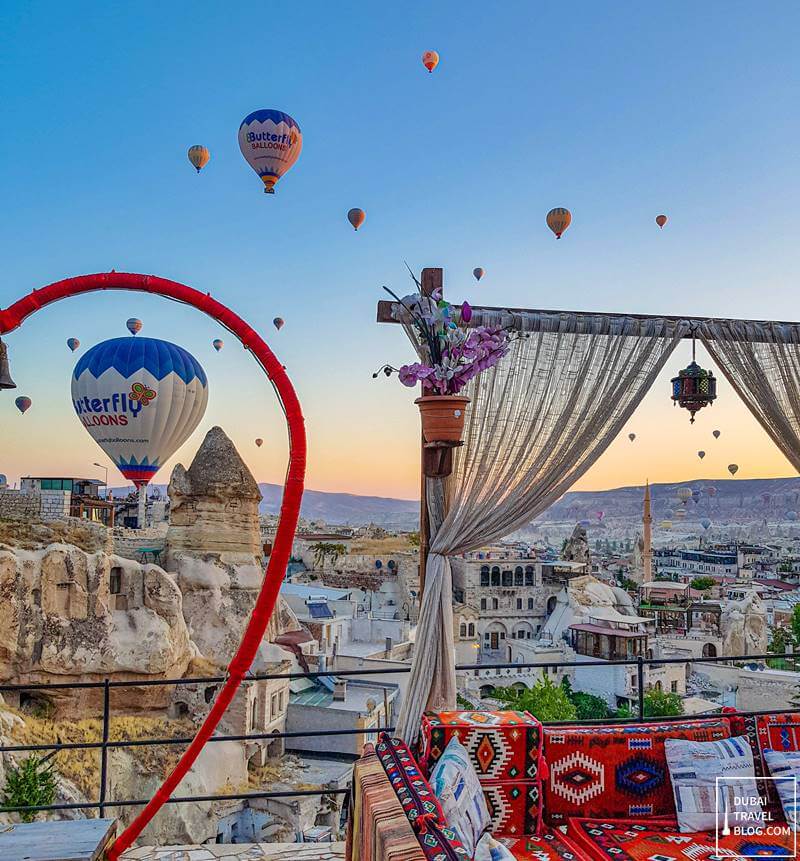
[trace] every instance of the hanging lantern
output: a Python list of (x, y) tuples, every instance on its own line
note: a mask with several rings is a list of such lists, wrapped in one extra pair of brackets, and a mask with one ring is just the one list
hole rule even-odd
[(695, 338), (693, 332), (692, 339), (692, 362), (672, 380), (672, 400), (681, 407), (689, 410), (691, 417), (690, 422), (694, 423), (695, 413), (704, 407), (713, 403), (716, 397), (716, 379), (711, 372), (700, 367), (695, 360)]

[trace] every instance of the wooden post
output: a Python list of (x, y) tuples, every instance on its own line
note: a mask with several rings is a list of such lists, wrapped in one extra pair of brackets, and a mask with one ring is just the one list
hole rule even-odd
[[(424, 440), (421, 433), (420, 442), (420, 523), (419, 570), (419, 589), (420, 611), (425, 583), (425, 573), (430, 537), (430, 531), (428, 514), (425, 471), (423, 466), (425, 457)], [(437, 289), (443, 289), (443, 268), (424, 268), (421, 275), (421, 294), (428, 297)]]

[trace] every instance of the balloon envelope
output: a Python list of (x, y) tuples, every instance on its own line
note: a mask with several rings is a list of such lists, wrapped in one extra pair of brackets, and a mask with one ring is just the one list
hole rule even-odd
[(72, 337), (67, 339), (67, 345), (72, 352), (76, 351), (80, 345), (80, 341), (76, 338)]
[(435, 69), (439, 62), (439, 54), (435, 51), (425, 51), (422, 56), (422, 62), (425, 67), (430, 73)]
[(719, 430), (713, 430), (712, 432), (713, 436), (717, 439), (720, 437), (721, 433), (721, 431)]
[(347, 216), (349, 221), (356, 231), (358, 230), (365, 220), (365, 212), (359, 208), (351, 208), (348, 212)]
[(131, 334), (135, 335), (141, 331), (143, 325), (141, 320), (137, 318), (129, 318), (126, 322), (126, 326)]
[(238, 135), (240, 149), (246, 161), (262, 180), (265, 193), (274, 193), (274, 187), (283, 175), (295, 164), (302, 150), (302, 133), (299, 126), (290, 115), (269, 108), (251, 112), (241, 123)]
[(261, 447), (263, 444), (263, 439), (259, 438), (255, 439), (255, 441), (256, 447)]
[(666, 215), (661, 214), (657, 216), (655, 220), (658, 225), (662, 230), (668, 219)]
[(208, 396), (207, 378), (198, 361), (186, 350), (169, 342), (148, 338), (117, 338), (100, 343), (85, 353), (75, 367), (72, 377), (72, 398), (75, 411), (86, 430), (115, 464), (124, 477), (139, 487), (147, 484), (170, 456), (183, 444), (199, 423), (205, 412)]
[(731, 464), (727, 467), (729, 472), (732, 476), (735, 475), (739, 468), (737, 464)]
[(710, 519), (705, 518), (701, 520), (701, 525), (703, 526), (704, 530), (706, 530), (710, 527), (711, 523)]
[(571, 221), (571, 214), (568, 209), (558, 207), (550, 210), (546, 217), (546, 222), (548, 226), (554, 233), (559, 240), (562, 235), (570, 225)]
[(692, 492), (690, 488), (683, 487), (678, 490), (677, 495), (680, 500), (684, 502), (692, 497)]
[(697, 452), (698, 456), (701, 460), (705, 457), (706, 452), (702, 450), (701, 450)]
[(713, 486), (709, 486), (705, 488), (705, 492), (708, 496), (712, 497), (716, 495), (717, 489)]
[(210, 152), (205, 146), (199, 145), (195, 145), (190, 147), (187, 154), (190, 162), (196, 169), (198, 173), (208, 162), (210, 158)]
[(629, 433), (628, 436), (629, 439), (632, 443), (635, 439), (637, 434), (633, 433)]
[(273, 319), (273, 324), (279, 332), (285, 324), (285, 322), (281, 317), (277, 317)]
[(476, 280), (479, 282), (485, 273), (485, 269), (478, 267), (473, 270), (473, 274)]
[(19, 411), (24, 414), (28, 410), (32, 404), (31, 398), (24, 396), (16, 397), (15, 404)]
[(790, 521), (797, 521), (798, 517), (798, 513), (793, 510), (791, 510), (786, 512), (786, 519)]
[(224, 345), (224, 341), (221, 339), (215, 339), (212, 343), (214, 349), (218, 352), (222, 349)]

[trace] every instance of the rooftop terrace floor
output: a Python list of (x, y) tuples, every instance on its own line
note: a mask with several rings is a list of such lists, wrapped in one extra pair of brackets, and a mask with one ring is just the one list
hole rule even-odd
[(226, 844), (195, 846), (140, 847), (128, 851), (122, 855), (123, 861), (274, 861), (291, 858), (291, 861), (344, 861), (345, 853), (345, 842), (336, 843), (246, 844)]

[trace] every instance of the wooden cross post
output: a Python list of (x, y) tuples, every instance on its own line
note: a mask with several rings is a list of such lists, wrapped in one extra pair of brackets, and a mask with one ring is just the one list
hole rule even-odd
[[(425, 464), (426, 452), (424, 440), (421, 434), (420, 475), (420, 517), (419, 532), (420, 536), (419, 555), (419, 593), (420, 607), (425, 583), (425, 569), (427, 560), (430, 537), (430, 532), (427, 505)], [(437, 289), (443, 289), (443, 268), (423, 268), (421, 276), (421, 291), (423, 296), (429, 296)], [(377, 323), (397, 323), (398, 321), (391, 316), (392, 301), (380, 301), (378, 304)]]

